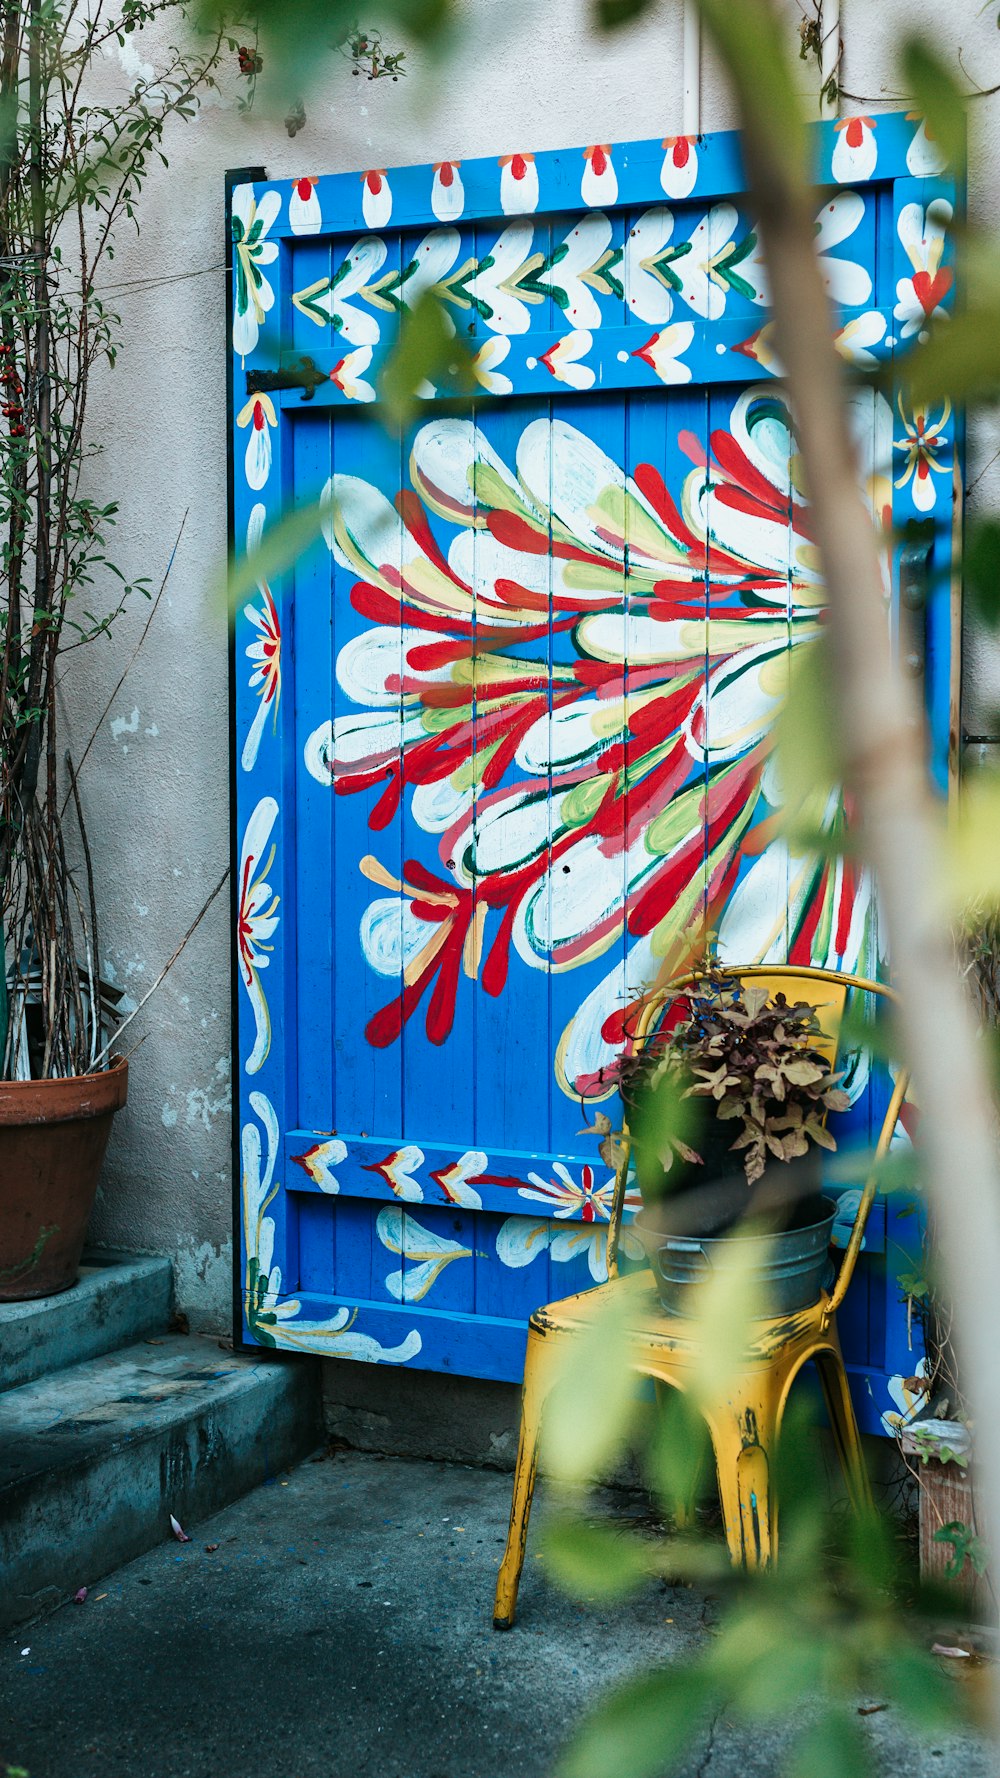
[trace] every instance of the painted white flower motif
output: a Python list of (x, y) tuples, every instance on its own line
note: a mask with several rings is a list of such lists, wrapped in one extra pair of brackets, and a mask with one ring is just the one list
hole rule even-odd
[(941, 199), (925, 208), (918, 203), (906, 204), (901, 211), (898, 223), (899, 238), (913, 268), (912, 276), (899, 280), (896, 287), (897, 301), (893, 312), (903, 339), (924, 333), (931, 319), (943, 317), (946, 312), (942, 305), (953, 285), (953, 270), (942, 264), (948, 224), (952, 215), (952, 207)]
[(529, 330), (531, 318), (528, 306), (515, 292), (504, 287), (507, 280), (520, 270), (531, 249), (534, 231), (533, 223), (517, 221), (507, 226), (495, 242), (489, 254), (479, 261), (475, 274), (468, 282), (468, 293), (484, 304), (488, 312), (484, 320), (491, 331), (508, 335), (524, 333)]
[(276, 191), (267, 191), (257, 205), (252, 185), (244, 184), (234, 188), (232, 205), (232, 230), (236, 256), (233, 337), (233, 351), (243, 359), (256, 349), (261, 324), (274, 303), (274, 291), (262, 268), (273, 263), (278, 255), (278, 244), (265, 238), (280, 211), (281, 197)]
[(885, 339), (888, 323), (885, 315), (879, 309), (872, 309), (854, 318), (834, 334), (834, 344), (839, 354), (848, 362), (857, 366), (872, 367), (879, 361), (874, 349)]
[[(581, 1257), (586, 1259), (594, 1283), (605, 1283), (608, 1279), (606, 1226), (575, 1222), (555, 1230), (549, 1221), (520, 1216), (505, 1218), (496, 1236), (496, 1253), (502, 1264), (513, 1269), (520, 1269), (532, 1263), (539, 1255), (548, 1252), (555, 1263), (568, 1263)], [(620, 1250), (631, 1258), (642, 1258), (642, 1244), (624, 1227), (620, 1239)]]
[[(713, 206), (697, 224), (689, 238), (690, 252), (673, 262), (673, 269), (678, 279), (684, 301), (701, 317), (713, 320), (722, 318), (729, 290), (719, 274), (719, 265), (732, 255), (731, 243), (739, 222), (738, 212), (732, 204), (722, 203)], [(740, 267), (749, 282), (751, 269), (759, 264), (755, 256)], [(755, 292), (754, 300), (762, 300)]]
[(601, 322), (601, 311), (595, 295), (586, 280), (595, 274), (606, 256), (612, 236), (612, 224), (605, 214), (599, 212), (583, 217), (562, 242), (559, 256), (552, 265), (539, 269), (537, 282), (551, 290), (567, 321), (575, 327), (598, 328)]
[[(281, 627), (276, 606), (267, 584), (258, 579), (259, 606), (249, 599), (244, 608), (244, 615), (258, 633), (244, 652), (252, 664), (248, 687), (257, 693), (258, 707), (246, 736), (241, 756), (242, 769), (248, 772), (254, 769), (267, 716), (271, 713), (276, 724), (281, 692)], [(260, 548), (265, 518), (265, 507), (258, 501), (252, 508), (247, 527), (246, 551), (248, 558)]]
[(497, 335), (486, 340), (475, 355), (471, 367), (475, 379), (488, 393), (496, 395), (508, 395), (512, 393), (513, 383), (507, 375), (498, 371), (496, 367), (505, 361), (510, 351), (510, 339), (503, 335)]
[[(751, 953), (765, 963), (784, 961), (787, 954), (787, 935), (800, 924), (809, 902), (810, 886), (814, 879), (814, 855), (792, 852), (785, 841), (777, 838), (755, 861), (729, 900), (719, 924), (717, 948), (720, 962), (733, 964)], [(832, 899), (838, 918), (827, 940), (827, 955), (816, 954), (813, 961), (820, 967), (837, 967), (838, 939), (846, 940), (842, 949), (849, 954), (861, 948), (866, 923), (873, 912), (874, 899), (871, 878), (867, 871), (845, 874), (842, 860), (837, 860), (833, 874)], [(756, 946), (752, 952), (741, 947)]]
[(531, 214), (537, 209), (539, 198), (539, 188), (538, 175), (533, 154), (514, 154), (500, 157), (501, 176), (500, 183), (501, 208), (505, 215)]
[(245, 472), (248, 486), (255, 491), (260, 491), (266, 484), (269, 476), (272, 458), (271, 432), (277, 425), (277, 414), (271, 397), (263, 392), (250, 397), (237, 415), (237, 426), (249, 429), (245, 458)]
[(894, 449), (905, 453), (904, 468), (894, 484), (898, 488), (910, 484), (914, 505), (920, 513), (929, 513), (934, 509), (937, 497), (934, 475), (945, 475), (950, 480), (950, 464), (938, 462), (938, 453), (947, 446), (945, 431), (951, 412), (951, 403), (945, 400), (937, 416), (930, 410), (916, 406), (908, 414), (901, 395), (897, 399), (897, 407), (904, 431), (903, 439), (894, 440)]
[(361, 175), (363, 185), (362, 200), (362, 211), (365, 223), (369, 228), (377, 229), (386, 227), (390, 221), (392, 210), (392, 196), (385, 169), (370, 169)]
[(372, 403), (376, 398), (376, 392), (372, 384), (365, 379), (364, 374), (370, 367), (372, 359), (372, 346), (364, 346), (354, 350), (339, 360), (330, 371), (330, 379), (349, 400)]
[[(856, 192), (836, 192), (817, 214), (817, 253), (824, 285), (831, 301), (847, 309), (861, 309), (872, 293), (872, 276), (855, 260), (843, 260), (828, 250), (850, 239), (865, 217), (865, 200)], [(766, 309), (771, 299), (760, 242), (756, 242), (753, 252), (738, 266), (738, 275), (751, 291), (751, 300)], [(731, 210), (731, 204), (721, 204), (722, 210)], [(678, 274), (683, 280), (683, 267), (678, 266)]]
[(312, 1145), (301, 1154), (290, 1157), (324, 1193), (334, 1195), (340, 1192), (339, 1181), (332, 1170), (334, 1166), (341, 1165), (347, 1156), (347, 1146), (341, 1138), (331, 1138)]
[(537, 360), (533, 358), (526, 359), (526, 367), (531, 370), (540, 362), (556, 380), (578, 390), (589, 390), (594, 386), (596, 374), (592, 368), (580, 362), (593, 347), (593, 335), (589, 330), (577, 329), (559, 339)]
[(263, 1126), (268, 1145), (263, 1171), (260, 1130), (249, 1120), (240, 1132), (243, 1164), (241, 1192), (246, 1260), (244, 1284), (244, 1311), (250, 1335), (261, 1345), (288, 1350), (322, 1351), (330, 1355), (368, 1362), (405, 1363), (417, 1356), (423, 1347), (420, 1333), (414, 1328), (394, 1347), (383, 1346), (375, 1337), (353, 1330), (358, 1312), (345, 1306), (326, 1319), (312, 1320), (301, 1317), (301, 1302), (296, 1298), (282, 1299), (282, 1274), (274, 1263), (275, 1221), (264, 1213), (279, 1189), (273, 1180), (279, 1145), (279, 1126), (273, 1106), (263, 1093), (250, 1092), (249, 1107)]
[(250, 1107), (263, 1125), (267, 1141), (267, 1155), (263, 1173), (261, 1169), (262, 1152), (260, 1132), (257, 1125), (249, 1122), (242, 1127), (241, 1138), (243, 1165), (243, 1202), (246, 1243), (248, 1250), (258, 1252), (259, 1244), (256, 1234), (260, 1218), (272, 1196), (271, 1189), (279, 1144), (279, 1129), (277, 1117), (273, 1107), (265, 1095), (253, 1090), (249, 1095)]
[(432, 213), (441, 221), (453, 221), (460, 217), (464, 211), (465, 196), (460, 171), (460, 162), (445, 161), (435, 164), (431, 198)]
[(581, 183), (581, 195), (583, 202), (589, 206), (610, 207), (618, 201), (618, 182), (611, 158), (610, 144), (597, 144), (584, 150), (585, 166)]
[(246, 1073), (258, 1072), (270, 1050), (271, 1028), (266, 997), (260, 979), (261, 973), (269, 964), (273, 936), (279, 924), (278, 907), (280, 898), (272, 893), (267, 878), (277, 847), (269, 840), (279, 811), (276, 800), (269, 796), (261, 799), (251, 815), (244, 834), (240, 864), (237, 942), (240, 974), (255, 1018), (256, 1036), (253, 1048), (245, 1063)]
[(856, 115), (835, 122), (836, 143), (833, 151), (831, 167), (833, 179), (839, 184), (847, 185), (872, 178), (877, 164), (878, 148), (876, 133), (876, 120), (866, 116)]
[(908, 147), (906, 157), (907, 171), (914, 177), (937, 177), (945, 171), (947, 163), (939, 148), (928, 132), (926, 121), (921, 119)]
[(644, 212), (629, 229), (623, 248), (625, 301), (628, 309), (640, 319), (652, 325), (662, 325), (669, 321), (673, 308), (673, 294), (670, 286), (654, 266), (656, 258), (668, 244), (673, 232), (674, 218), (672, 211), (664, 205), (658, 205)]
[[(887, 319), (881, 310), (871, 309), (853, 318), (833, 333), (834, 345), (839, 354), (849, 363), (859, 366), (872, 367), (880, 360), (874, 349), (884, 340), (887, 330)], [(734, 345), (731, 349), (751, 358), (774, 376), (781, 376), (785, 373), (775, 347), (775, 331), (773, 322), (767, 322), (746, 340)]]
[(245, 1310), (248, 1323), (253, 1331), (255, 1322), (263, 1313), (270, 1323), (294, 1318), (301, 1306), (295, 1299), (280, 1303), (281, 1271), (273, 1265), (275, 1221), (264, 1214), (279, 1189), (273, 1180), (279, 1145), (279, 1126), (273, 1106), (264, 1094), (252, 1091), (249, 1096), (250, 1107), (264, 1129), (268, 1148), (263, 1168), (260, 1128), (249, 1120), (241, 1130), (242, 1170), (242, 1207), (247, 1266), (245, 1285)]
[(289, 202), (289, 223), (295, 235), (311, 235), (319, 233), (322, 227), (322, 215), (320, 202), (316, 189), (318, 182), (317, 178), (307, 177), (294, 181)]
[[(461, 247), (461, 236), (456, 228), (441, 228), (430, 231), (416, 247), (400, 281), (399, 298), (408, 307), (413, 308), (426, 292), (435, 290), (453, 268)], [(450, 330), (454, 332), (454, 322), (448, 310), (444, 309), (443, 314)]]
[[(598, 1187), (595, 1181), (594, 1169), (589, 1165), (582, 1166), (579, 1181), (575, 1180), (563, 1162), (552, 1162), (553, 1178), (545, 1179), (532, 1171), (527, 1175), (532, 1185), (519, 1188), (518, 1196), (551, 1206), (551, 1214), (558, 1218), (576, 1217), (586, 1223), (610, 1219), (615, 1183), (613, 1175)], [(625, 1200), (626, 1210), (637, 1210), (641, 1205), (637, 1192), (627, 1192)]]
[(421, 1301), (428, 1293), (444, 1269), (459, 1259), (471, 1258), (473, 1250), (423, 1227), (413, 1217), (393, 1205), (379, 1212), (376, 1222), (378, 1237), (388, 1250), (401, 1256), (404, 1265), (385, 1276), (386, 1288), (397, 1301), (409, 1303)]
[(868, 270), (858, 262), (833, 256), (828, 250), (840, 245), (855, 233), (865, 216), (865, 200), (860, 194), (850, 191), (837, 192), (822, 208), (817, 215), (816, 249), (827, 293), (835, 304), (847, 307), (861, 307), (871, 299), (872, 281)]
[(324, 327), (330, 322), (348, 344), (373, 346), (380, 337), (379, 321), (369, 308), (358, 308), (350, 299), (364, 291), (382, 268), (387, 254), (386, 241), (374, 236), (365, 236), (358, 240), (346, 255), (330, 281), (323, 279), (293, 294), (293, 304), (315, 324)]
[[(896, 1408), (884, 1412), (880, 1417), (883, 1430), (892, 1437), (918, 1417), (928, 1403), (930, 1392), (930, 1379), (927, 1358), (921, 1358), (917, 1363), (910, 1378), (900, 1374), (890, 1377), (887, 1382), (888, 1393)], [(913, 1382), (917, 1383), (917, 1389), (912, 1388)]]
[[(671, 325), (657, 333), (630, 354), (649, 364), (661, 382), (668, 384), (680, 384), (691, 381), (692, 373), (690, 366), (682, 362), (682, 357), (693, 341), (694, 325), (688, 322), (679, 322)], [(623, 352), (618, 357), (623, 360), (630, 355)]]
[(482, 1201), (479, 1192), (468, 1182), (472, 1179), (479, 1178), (485, 1173), (489, 1164), (488, 1157), (484, 1151), (466, 1151), (458, 1160), (449, 1166), (432, 1172), (430, 1177), (437, 1184), (448, 1201), (464, 1208), (481, 1208)]
[(389, 1186), (395, 1196), (405, 1201), (418, 1202), (423, 1201), (424, 1195), (423, 1189), (415, 1174), (425, 1163), (425, 1152), (416, 1145), (407, 1145), (378, 1161), (365, 1164), (364, 1170), (379, 1174)]
[(683, 199), (691, 194), (697, 179), (698, 161), (696, 136), (678, 136), (665, 139), (662, 145), (665, 151), (660, 178), (661, 185), (666, 194), (673, 199)]

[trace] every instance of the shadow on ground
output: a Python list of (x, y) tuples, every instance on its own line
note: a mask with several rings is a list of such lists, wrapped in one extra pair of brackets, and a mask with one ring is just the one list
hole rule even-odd
[[(171, 1540), (92, 1587), (87, 1600), (4, 1636), (0, 1650), (0, 1764), (25, 1767), (31, 1778), (90, 1778), (118, 1772), (140, 1778), (221, 1778), (228, 1772), (312, 1778), (546, 1778), (574, 1723), (610, 1680), (679, 1656), (710, 1631), (712, 1603), (693, 1591), (653, 1584), (637, 1599), (612, 1609), (581, 1606), (558, 1593), (529, 1553), (516, 1629), (500, 1636), (490, 1627), (493, 1585), (506, 1527), (510, 1479), (496, 1472), (347, 1453), (305, 1464), (199, 1526), (183, 1547)], [(891, 1710), (867, 1719), (885, 1772), (925, 1778), (993, 1778), (985, 1752), (957, 1740), (914, 1749)], [(773, 1778), (780, 1752), (775, 1738), (744, 1734), (722, 1721), (691, 1755), (683, 1778)], [(641, 1506), (616, 1493), (606, 1503), (617, 1516), (641, 1514)]]

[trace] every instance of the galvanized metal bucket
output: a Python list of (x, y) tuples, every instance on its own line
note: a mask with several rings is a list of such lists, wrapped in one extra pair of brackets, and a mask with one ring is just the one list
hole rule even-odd
[(673, 1316), (688, 1316), (697, 1312), (696, 1291), (714, 1266), (732, 1253), (734, 1241), (757, 1252), (757, 1262), (751, 1264), (751, 1278), (758, 1294), (760, 1317), (778, 1316), (811, 1307), (832, 1283), (835, 1270), (829, 1248), (837, 1207), (827, 1198), (822, 1200), (828, 1214), (806, 1227), (760, 1235), (728, 1234), (720, 1237), (668, 1235), (656, 1227), (651, 1213), (642, 1212), (629, 1227), (642, 1239), (652, 1265), (662, 1307)]

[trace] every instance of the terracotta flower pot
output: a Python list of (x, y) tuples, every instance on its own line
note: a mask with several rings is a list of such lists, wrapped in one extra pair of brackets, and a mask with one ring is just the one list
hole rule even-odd
[(128, 1061), (118, 1059), (107, 1071), (64, 1079), (0, 1082), (0, 1301), (24, 1300), (59, 1292), (74, 1285), (114, 1114), (127, 1101)]

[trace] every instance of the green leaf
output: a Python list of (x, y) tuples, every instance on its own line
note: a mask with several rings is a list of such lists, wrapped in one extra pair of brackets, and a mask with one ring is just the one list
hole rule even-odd
[(555, 1778), (660, 1778), (684, 1755), (708, 1716), (715, 1699), (714, 1681), (702, 1662), (650, 1673), (616, 1691), (590, 1716), (556, 1768)]
[(560, 1519), (546, 1527), (541, 1544), (541, 1553), (552, 1576), (564, 1590), (578, 1597), (607, 1599), (623, 1597), (632, 1591), (656, 1569), (658, 1552), (628, 1532), (575, 1519)]
[(952, 1544), (953, 1552), (945, 1568), (945, 1576), (949, 1579), (958, 1579), (961, 1575), (967, 1560), (979, 1578), (985, 1574), (990, 1564), (991, 1554), (989, 1543), (962, 1521), (951, 1521), (935, 1530), (933, 1541), (942, 1544)]
[(848, 1717), (846, 1703), (843, 1709), (827, 1708), (797, 1739), (783, 1769), (783, 1778), (867, 1778), (871, 1770), (866, 1743), (859, 1725)]
[(266, 530), (260, 548), (236, 558), (231, 566), (228, 583), (229, 610), (235, 612), (239, 604), (260, 584), (270, 584), (289, 569), (320, 534), (324, 513), (321, 502), (317, 502), (296, 510)]
[(775, 727), (778, 774), (785, 800), (781, 818), (782, 827), (791, 845), (811, 849), (813, 837), (820, 831), (831, 789), (842, 780), (843, 768), (838, 739), (839, 733), (828, 645), (825, 637), (798, 644), (791, 653), (787, 696), (779, 711)]
[(960, 1718), (963, 1700), (956, 1694), (959, 1689), (944, 1676), (930, 1657), (906, 1641), (900, 1626), (897, 1642), (884, 1653), (883, 1660), (886, 1690), (916, 1730), (929, 1731), (939, 1730), (953, 1724)]
[(984, 519), (970, 524), (967, 531), (963, 562), (965, 587), (970, 606), (974, 609), (976, 616), (992, 629), (1000, 625), (1000, 520)]
[(646, 1468), (656, 1493), (668, 1512), (684, 1524), (690, 1521), (703, 1477), (711, 1476), (711, 1445), (707, 1426), (701, 1413), (686, 1393), (673, 1389), (665, 1390), (653, 1422), (651, 1435), (646, 1454)]
[(595, 0), (594, 7), (595, 20), (599, 28), (611, 30), (638, 20), (653, 7), (655, 0)]
[(383, 366), (379, 380), (379, 393), (388, 422), (402, 430), (411, 422), (420, 404), (419, 393), (423, 385), (429, 385), (436, 394), (472, 394), (478, 386), (472, 368), (473, 355), (464, 339), (455, 333), (443, 304), (431, 291), (425, 291), (413, 307), (402, 314), (399, 335)]
[(638, 1088), (634, 1102), (629, 1104), (629, 1121), (637, 1179), (644, 1199), (651, 1202), (662, 1195), (664, 1189), (663, 1170), (674, 1153), (697, 1152), (698, 1141), (705, 1124), (704, 1108), (698, 1101), (687, 1096), (687, 1081), (668, 1068), (657, 1074), (650, 1085)]
[(971, 908), (976, 918), (981, 917), (982, 911), (1000, 906), (1000, 849), (997, 845), (997, 834), (1000, 829), (1000, 773), (983, 771), (970, 778), (954, 820), (941, 824), (937, 854), (939, 873), (937, 889), (941, 913), (956, 916)]
[(636, 1398), (630, 1371), (630, 1321), (632, 1313), (631, 1294), (613, 1289), (568, 1345), (564, 1355), (557, 1361), (547, 1352), (548, 1363), (558, 1362), (561, 1370), (548, 1396), (541, 1434), (543, 1465), (560, 1480), (579, 1484), (592, 1478), (611, 1458), (622, 1441), (634, 1413)]
[(949, 66), (927, 39), (912, 35), (904, 44), (901, 54), (901, 68), (905, 83), (926, 121), (927, 133), (937, 145), (954, 173), (961, 174), (965, 164), (967, 129), (966, 103)]
[(933, 325), (927, 342), (912, 352), (896, 360), (897, 376), (902, 379), (910, 402), (927, 402), (949, 399), (955, 402), (982, 402), (994, 396), (1000, 387), (1000, 302), (978, 299), (945, 320)]
[(789, 180), (804, 185), (808, 176), (808, 136), (789, 57), (785, 23), (773, 6), (762, 0), (699, 0), (702, 16), (739, 99), (745, 122), (767, 146), (767, 152), (778, 160)]
[(756, 1722), (782, 1717), (821, 1694), (824, 1673), (825, 1645), (809, 1626), (791, 1622), (786, 1612), (764, 1602), (760, 1595), (747, 1608), (725, 1620), (709, 1661), (718, 1674), (730, 1708)]

